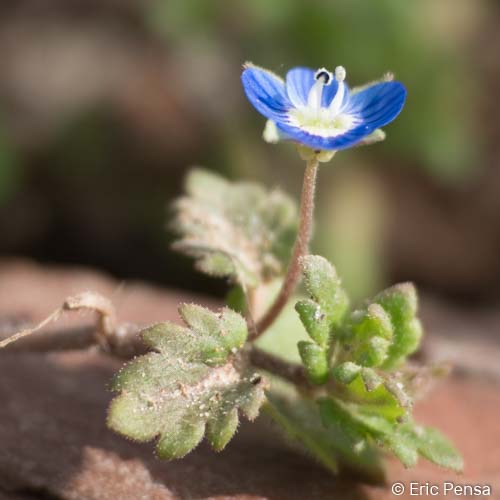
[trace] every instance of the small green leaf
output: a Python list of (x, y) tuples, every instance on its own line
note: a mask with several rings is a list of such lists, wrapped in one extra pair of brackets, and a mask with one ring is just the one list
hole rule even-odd
[(356, 422), (340, 403), (332, 398), (321, 398), (318, 402), (321, 417), (324, 425), (328, 427), (336, 425), (340, 427), (345, 434), (349, 437), (353, 444), (353, 451), (355, 443), (363, 442), (366, 440), (367, 436), (365, 429)]
[[(231, 256), (223, 253), (213, 253), (203, 254), (202, 248), (200, 250), (199, 257), (196, 263), (196, 268), (201, 272), (217, 278), (222, 278), (237, 274), (237, 269)], [(177, 243), (173, 246), (182, 252), (184, 247), (183, 247), (181, 243)], [(189, 251), (185, 250), (186, 254), (193, 255)]]
[(242, 316), (228, 308), (222, 310), (220, 315), (216, 315), (210, 310), (200, 306), (192, 304), (183, 304), (179, 309), (179, 313), (184, 321), (196, 334), (196, 344), (204, 362), (213, 365), (217, 365), (225, 362), (229, 353), (233, 350), (237, 350), (241, 348), (247, 337), (247, 329), (246, 322)]
[(422, 328), (420, 322), (416, 316), (418, 305), (416, 290), (411, 283), (403, 283), (392, 287), (384, 291), (375, 298), (375, 302), (382, 306), (385, 311), (389, 314), (394, 331), (392, 343), (388, 350), (388, 356), (382, 368), (389, 369), (395, 367), (402, 363), (408, 355), (412, 353), (418, 348), (422, 334)]
[(401, 461), (407, 468), (416, 465), (418, 455), (419, 455), (438, 465), (456, 472), (461, 472), (463, 469), (463, 460), (461, 456), (448, 439), (443, 436), (440, 432), (433, 428), (419, 426), (410, 421), (395, 428), (393, 433), (389, 433), (382, 439), (385, 443)]
[(387, 446), (401, 462), (407, 468), (415, 466), (418, 460), (418, 452), (415, 446), (415, 444), (411, 436), (406, 433), (400, 431), (388, 436), (384, 441)]
[(407, 393), (405, 389), (404, 384), (396, 379), (389, 379), (384, 382), (384, 386), (386, 390), (392, 394), (397, 400), (400, 406), (408, 409), (412, 407), (413, 401)]
[(386, 370), (391, 370), (404, 362), (406, 358), (418, 348), (422, 332), (421, 324), (416, 316), (417, 310), (417, 299), (415, 290), (412, 284), (407, 283), (394, 286), (384, 291), (375, 297), (372, 302), (359, 309), (352, 312), (345, 323), (340, 339), (341, 348), (336, 362), (350, 361), (365, 367), (376, 367)]
[(240, 314), (228, 308), (224, 308), (221, 315), (220, 324), (221, 329), (220, 332), (222, 342), (228, 351), (233, 352), (240, 349), (244, 344), (248, 334), (246, 321)]
[(405, 415), (407, 411), (405, 406), (401, 405), (397, 397), (387, 389), (385, 380), (383, 384), (376, 378), (376, 374), (367, 369), (362, 369), (358, 375), (345, 387), (345, 393), (341, 394), (343, 400), (350, 401), (361, 405), (367, 411), (381, 415), (385, 418), (395, 422)]
[(380, 445), (384, 445), (391, 450), (406, 467), (414, 466), (419, 458), (413, 432), (410, 424), (399, 424), (386, 418), (380, 414), (368, 411), (361, 405), (346, 404), (333, 398), (326, 398), (319, 401), (323, 420), (331, 425), (342, 426), (351, 436), (353, 440), (376, 442)]
[(361, 377), (363, 381), (365, 387), (368, 392), (371, 392), (378, 388), (383, 382), (383, 379), (373, 370), (369, 368), (363, 368), (361, 371)]
[(328, 355), (326, 350), (318, 345), (308, 341), (299, 341), (298, 346), (299, 352), (308, 376), (311, 382), (319, 385), (327, 382), (329, 369), (328, 364)]
[(456, 472), (462, 472), (464, 464), (463, 459), (460, 454), (455, 448), (451, 442), (436, 429), (429, 427), (416, 427), (415, 432), (417, 443), (419, 453), (428, 460), (436, 464)]
[(320, 256), (308, 255), (303, 258), (301, 263), (305, 280), (306, 289), (313, 299), (320, 307), (320, 312), (316, 314), (319, 320), (324, 315), (328, 324), (333, 328), (337, 327), (341, 324), (349, 305), (348, 297), (341, 285), (341, 281), (332, 265), (327, 260)]
[(194, 419), (191, 421), (186, 421), (178, 422), (174, 432), (164, 433), (161, 436), (157, 444), (156, 451), (159, 458), (166, 459), (171, 459), (182, 458), (198, 445), (203, 438), (205, 431), (205, 422), (201, 419)]
[(368, 339), (377, 336), (387, 340), (391, 340), (393, 335), (393, 328), (390, 316), (380, 304), (372, 303), (367, 306), (365, 310), (354, 312), (352, 316), (352, 328), (357, 338), (362, 339)]
[(346, 326), (343, 331), (342, 340), (343, 347), (346, 352), (343, 354), (342, 359), (348, 359), (362, 366), (369, 367), (378, 367), (386, 360), (388, 351), (392, 342), (393, 332), (393, 328), (389, 314), (379, 304), (371, 303), (366, 307), (352, 312)]
[(330, 333), (330, 325), (327, 316), (321, 312), (321, 308), (319, 304), (311, 300), (298, 301), (295, 307), (306, 330), (310, 337), (320, 346), (327, 346), (329, 341)]
[(391, 345), (389, 341), (381, 337), (375, 336), (356, 346), (356, 350), (353, 352), (352, 356), (355, 361), (362, 366), (369, 367), (379, 367), (386, 359), (388, 350)]
[(268, 403), (264, 407), (267, 412), (285, 432), (289, 438), (300, 443), (305, 450), (331, 471), (337, 472), (341, 469), (348, 469), (355, 472), (357, 476), (373, 482), (382, 482), (384, 478), (384, 473), (379, 454), (372, 444), (367, 442), (357, 434), (353, 435), (335, 420), (324, 425), (320, 416), (319, 409), (316, 403), (299, 395), (291, 384), (273, 379), (272, 388), (268, 394)]
[(240, 351), (247, 337), (246, 322), (242, 316), (226, 307), (217, 314), (203, 307), (191, 304), (184, 304), (179, 309), (186, 327), (167, 322), (147, 328), (142, 334), (145, 343), (156, 351), (137, 358), (124, 366), (114, 379), (112, 389), (120, 394), (111, 403), (107, 423), (113, 430), (138, 441), (148, 441), (159, 435), (156, 452), (160, 458), (180, 458), (193, 449), (201, 440), (206, 430), (208, 440), (216, 450), (221, 450), (233, 436), (238, 424), (238, 408), (250, 418), (255, 418), (263, 402), (266, 383), (260, 375), (252, 371)]
[(189, 175), (186, 182), (187, 196), (180, 199), (174, 204), (175, 212), (174, 228), (181, 238), (173, 244), (174, 248), (195, 258), (199, 270), (213, 276), (230, 278), (246, 287), (255, 286), (260, 282), (267, 281), (284, 274), (297, 227), (297, 210), (294, 201), (279, 190), (268, 191), (256, 184), (240, 182), (231, 183), (217, 175), (201, 169), (194, 169)]
[(345, 362), (334, 366), (332, 373), (334, 378), (340, 382), (347, 385), (354, 381), (360, 372), (362, 367), (352, 362)]
[(216, 418), (211, 420), (208, 422), (206, 431), (207, 439), (215, 451), (221, 451), (233, 437), (237, 429), (239, 421), (237, 409), (234, 408), (224, 414), (220, 415)]

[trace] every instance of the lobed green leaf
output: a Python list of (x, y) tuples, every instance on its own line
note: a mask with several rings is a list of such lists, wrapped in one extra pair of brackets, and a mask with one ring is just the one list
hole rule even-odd
[(175, 211), (174, 228), (181, 238), (173, 244), (174, 248), (195, 258), (197, 267), (200, 271), (214, 276), (230, 278), (246, 287), (270, 280), (284, 274), (297, 227), (297, 210), (294, 201), (279, 190), (268, 191), (256, 184), (243, 182), (231, 183), (216, 174), (200, 169), (195, 169), (189, 175), (186, 182), (187, 195), (176, 202), (174, 206)]
[(137, 358), (124, 366), (113, 380), (112, 389), (120, 394), (111, 402), (108, 417), (108, 424), (110, 428), (134, 440), (147, 441), (159, 436), (156, 448), (159, 458), (179, 458), (185, 455), (198, 444), (206, 433), (208, 440), (215, 450), (222, 450), (233, 435), (238, 425), (238, 408), (250, 419), (255, 418), (264, 400), (265, 379), (251, 370), (240, 350), (247, 337), (247, 328), (244, 317), (226, 307), (217, 313), (193, 304), (183, 304), (179, 310), (186, 326), (165, 322), (146, 329), (142, 333), (145, 343), (156, 351)]
[[(388, 289), (347, 315), (348, 300), (333, 267), (322, 257), (308, 256), (303, 259), (302, 264), (306, 287), (311, 299), (298, 301), (296, 307), (299, 317), (312, 341), (298, 341), (298, 349), (309, 380), (314, 384), (323, 384), (322, 397), (317, 400), (323, 424), (346, 446), (336, 449), (338, 460), (342, 462), (352, 460), (352, 454), (378, 446), (391, 450), (407, 468), (416, 464), (419, 455), (452, 470), (461, 470), (462, 458), (447, 440), (434, 430), (416, 427), (411, 420), (412, 399), (407, 392), (411, 390), (411, 379), (406, 376), (405, 371), (395, 371), (418, 347), (422, 333), (421, 325), (417, 317), (417, 296), (412, 283), (400, 284)], [(319, 445), (315, 442), (311, 443), (313, 432), (304, 425), (297, 433), (304, 445), (313, 450)], [(290, 425), (295, 429), (299, 424), (291, 418), (296, 410), (286, 406), (277, 421), (286, 420), (284, 426)]]

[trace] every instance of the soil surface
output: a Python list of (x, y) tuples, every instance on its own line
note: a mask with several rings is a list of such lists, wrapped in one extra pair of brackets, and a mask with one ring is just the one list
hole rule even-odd
[[(254, 424), (243, 424), (237, 436), (222, 453), (215, 454), (204, 444), (182, 461), (162, 462), (153, 457), (151, 444), (132, 443), (110, 432), (105, 425), (106, 408), (112, 396), (106, 386), (120, 362), (93, 350), (43, 354), (2, 351), (0, 360), (0, 499), (66, 498), (71, 499), (259, 499), (390, 499), (390, 484), (399, 480), (408, 488), (411, 481), (442, 485), (445, 480), (458, 484), (489, 484), (493, 490), (492, 498), (500, 498), (500, 395), (497, 368), (500, 351), (496, 335), (500, 321), (498, 314), (493, 311), (474, 316), (456, 312), (434, 300), (424, 300), (422, 310), (430, 334), (423, 355), (452, 359), (457, 366), (456, 374), (440, 384), (416, 409), (417, 418), (424, 423), (437, 426), (452, 438), (465, 457), (466, 471), (460, 477), (423, 461), (411, 471), (390, 460), (387, 487), (375, 487), (361, 484), (352, 479), (335, 477), (279, 439), (275, 439), (273, 427), (263, 417)], [(42, 268), (29, 262), (5, 261), (0, 264), (0, 332), (3, 336), (24, 321), (38, 321), (58, 307), (67, 296), (86, 290), (98, 291), (111, 298), (117, 307), (120, 320), (150, 323), (161, 320), (176, 320), (177, 303), (194, 297), (137, 283), (120, 284), (101, 274), (79, 269)], [(59, 322), (58, 328), (91, 323), (91, 315), (76, 315)], [(491, 370), (484, 359), (496, 360)], [(401, 498), (410, 498), (408, 491)]]

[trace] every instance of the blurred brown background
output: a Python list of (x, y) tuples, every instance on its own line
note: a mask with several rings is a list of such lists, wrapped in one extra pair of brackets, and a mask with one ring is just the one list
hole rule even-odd
[(264, 121), (246, 101), (239, 80), (242, 62), (249, 60), (283, 74), (291, 65), (346, 66), (351, 86), (372, 80), (390, 69), (408, 88), (408, 102), (400, 118), (387, 128), (388, 139), (382, 144), (341, 153), (320, 171), (318, 214), (314, 249), (333, 260), (353, 294), (358, 298), (394, 281), (413, 279), (422, 289), (471, 307), (491, 306), (500, 300), (500, 161), (498, 81), (500, 74), (500, 4), (493, 0), (385, 0), (377, 2), (358, 0), (234, 0), (228, 1), (184, 0), (5, 0), (0, 3), (0, 256), (27, 256), (41, 262), (80, 264), (106, 270), (120, 279), (144, 279), (164, 285), (217, 294), (224, 293), (224, 284), (193, 273), (190, 261), (167, 250), (172, 237), (165, 229), (168, 202), (180, 193), (183, 177), (190, 165), (202, 165), (235, 179), (257, 180), (298, 194), (303, 167), (291, 145), (269, 146), (260, 139)]

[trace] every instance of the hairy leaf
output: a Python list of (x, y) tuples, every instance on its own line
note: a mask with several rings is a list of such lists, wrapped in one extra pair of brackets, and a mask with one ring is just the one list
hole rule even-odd
[(417, 317), (417, 297), (413, 284), (405, 283), (389, 288), (348, 314), (348, 299), (333, 268), (323, 257), (307, 255), (302, 262), (306, 288), (311, 298), (297, 302), (296, 310), (311, 340), (298, 342), (298, 348), (307, 376), (312, 383), (325, 385), (317, 402), (323, 423), (335, 434), (343, 437), (346, 447), (342, 452), (343, 460), (354, 452), (378, 445), (390, 450), (408, 467), (416, 463), (419, 455), (453, 470), (460, 470), (462, 463), (460, 456), (449, 442), (433, 429), (415, 427), (411, 420), (412, 399), (409, 395), (412, 390), (412, 376), (404, 369), (395, 371), (418, 347), (422, 332), (421, 325)]
[(410, 283), (403, 283), (392, 287), (384, 291), (374, 299), (390, 316), (393, 327), (393, 339), (389, 348), (387, 358), (383, 364), (383, 368), (387, 369), (395, 367), (405, 361), (406, 357), (413, 353), (418, 348), (422, 334), (422, 326), (417, 316), (418, 302), (415, 287)]
[(458, 472), (463, 469), (463, 461), (459, 453), (446, 438), (433, 428), (417, 426), (411, 419), (403, 423), (390, 419), (385, 414), (371, 412), (366, 406), (342, 402), (333, 398), (325, 398), (319, 401), (321, 414), (324, 422), (331, 425), (335, 425), (343, 427), (346, 433), (350, 433), (353, 439), (365, 439), (389, 448), (407, 468), (416, 465), (419, 455), (439, 465)]
[(415, 289), (412, 284), (406, 283), (391, 287), (378, 295), (371, 301), (358, 309), (354, 310), (346, 319), (340, 339), (340, 349), (336, 361), (340, 363), (349, 361), (364, 367), (380, 368), (384, 370), (390, 370), (402, 364), (410, 354), (414, 352), (418, 347), (422, 333), (421, 324), (417, 317), (417, 301)]
[(273, 381), (272, 388), (268, 394), (268, 401), (265, 407), (266, 412), (273, 418), (291, 440), (300, 444), (305, 450), (326, 467), (334, 472), (344, 469), (354, 470), (357, 475), (374, 482), (381, 482), (384, 478), (384, 473), (379, 454), (372, 444), (368, 442), (361, 436), (335, 420), (333, 426), (329, 421), (326, 426), (320, 416), (318, 405), (313, 401), (300, 396), (292, 385), (284, 382), (277, 382)]
[(350, 383), (347, 384), (343, 391), (339, 388), (338, 395), (342, 400), (360, 405), (368, 412), (384, 416), (386, 418), (395, 422), (407, 414), (407, 408), (387, 387), (387, 383), (369, 369), (361, 368), (359, 372)]
[(332, 265), (323, 257), (312, 255), (308, 255), (301, 260), (302, 267), (306, 288), (311, 297), (319, 307), (315, 309), (309, 305), (309, 310), (304, 302), (299, 308), (299, 312), (302, 317), (308, 315), (307, 321), (304, 324), (312, 338), (318, 336), (323, 338), (324, 334), (315, 334), (315, 329), (323, 329), (323, 321), (331, 328), (338, 327), (342, 322), (348, 307), (349, 301), (346, 293), (342, 287), (340, 279)]
[(453, 446), (450, 441), (434, 428), (419, 426), (410, 421), (395, 428), (394, 432), (383, 437), (383, 440), (387, 446), (401, 461), (407, 468), (415, 465), (419, 455), (436, 464), (460, 473), (463, 469), (463, 460), (460, 454)]
[(328, 378), (328, 359), (326, 350), (314, 343), (307, 341), (299, 341), (298, 346), (299, 352), (307, 373), (308, 377), (313, 384), (324, 384)]
[(254, 286), (259, 283), (284, 274), (297, 227), (297, 210), (294, 201), (280, 190), (268, 191), (256, 184), (243, 182), (231, 183), (217, 175), (201, 169), (196, 169), (189, 174), (186, 184), (187, 195), (176, 202), (174, 228), (181, 237), (174, 244), (174, 248), (196, 258), (198, 270), (214, 276), (231, 278), (245, 286)]
[(190, 452), (201, 440), (205, 433), (214, 450), (222, 450), (233, 435), (238, 425), (238, 408), (250, 419), (255, 418), (264, 399), (265, 382), (262, 377), (249, 369), (240, 351), (247, 337), (247, 329), (244, 317), (226, 307), (218, 314), (197, 305), (185, 304), (180, 307), (180, 314), (186, 326), (182, 326), (169, 322), (161, 323), (146, 329), (142, 333), (144, 342), (156, 351), (137, 358), (126, 365), (114, 378), (112, 389), (120, 394), (111, 402), (107, 424), (114, 430), (134, 440), (147, 441), (159, 436), (156, 448), (158, 456), (162, 458), (179, 458)]
[(455, 448), (450, 441), (437, 430), (430, 427), (421, 427), (415, 426), (414, 431), (415, 439), (418, 451), (420, 455), (432, 462), (443, 467), (459, 472), (463, 471), (463, 460), (460, 454)]

